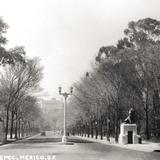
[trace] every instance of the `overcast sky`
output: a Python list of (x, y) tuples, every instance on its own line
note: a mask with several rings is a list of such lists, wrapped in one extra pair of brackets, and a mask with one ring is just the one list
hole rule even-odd
[(70, 87), (72, 83), (80, 79), (90, 68), (90, 63), (93, 59), (101, 46), (116, 44), (117, 40), (123, 36), (123, 30), (126, 28), (129, 21), (136, 20), (148, 17), (154, 18), (160, 20), (160, 0), (0, 0), (0, 15), (10, 27), (6, 35), (9, 41), (8, 43), (8, 47), (13, 47), (17, 45), (24, 45), (29, 57), (33, 57), (37, 56), (41, 58), (41, 63), (44, 67), (44, 78), (42, 82), (42, 86), (44, 89), (50, 96), (58, 98), (58, 86), (61, 85), (65, 91)]

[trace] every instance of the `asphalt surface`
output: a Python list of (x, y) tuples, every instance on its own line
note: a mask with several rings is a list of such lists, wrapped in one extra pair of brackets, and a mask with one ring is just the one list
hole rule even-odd
[(89, 141), (74, 137), (70, 137), (68, 141), (73, 142), (73, 144), (65, 145), (61, 143), (61, 137), (56, 136), (56, 137), (35, 136), (28, 139), (26, 139), (8, 144), (0, 146), (0, 160), (160, 160), (160, 152), (158, 153), (152, 152), (154, 153), (149, 153), (131, 150), (126, 149), (118, 147), (106, 145), (94, 142)]

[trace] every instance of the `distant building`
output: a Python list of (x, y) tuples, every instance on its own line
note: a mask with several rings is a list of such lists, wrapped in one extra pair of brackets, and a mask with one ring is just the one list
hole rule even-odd
[(50, 99), (52, 100), (42, 100), (41, 102), (41, 106), (43, 113), (44, 111), (45, 120), (47, 121), (51, 128), (51, 130), (62, 129), (63, 127), (63, 102), (55, 99), (55, 98)]

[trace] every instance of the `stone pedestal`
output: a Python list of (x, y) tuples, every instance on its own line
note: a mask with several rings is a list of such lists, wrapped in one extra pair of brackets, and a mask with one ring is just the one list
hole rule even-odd
[(120, 128), (119, 143), (120, 144), (137, 144), (139, 143), (139, 139), (140, 137), (141, 136), (137, 135), (137, 125), (135, 124), (121, 124)]
[(66, 137), (68, 136), (63, 135), (62, 138), (62, 143), (67, 143), (68, 138)]
[(3, 122), (0, 121), (0, 143), (4, 143), (4, 129)]

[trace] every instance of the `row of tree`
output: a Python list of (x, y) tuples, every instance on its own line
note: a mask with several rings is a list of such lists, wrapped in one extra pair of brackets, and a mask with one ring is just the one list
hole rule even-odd
[(9, 26), (0, 18), (0, 60), (1, 64), (0, 73), (0, 110), (1, 122), (3, 122), (4, 129), (5, 135), (5, 142), (9, 134), (11, 139), (16, 137), (16, 139), (21, 137), (25, 134), (27, 135), (36, 130), (40, 129), (42, 122), (43, 122), (42, 113), (39, 107), (38, 101), (34, 93), (40, 88), (39, 84), (42, 78), (42, 68), (37, 57), (32, 59), (26, 57), (26, 54), (23, 47), (17, 47), (7, 50), (5, 46), (8, 40), (3, 36)]
[(99, 134), (102, 140), (104, 134), (109, 141), (109, 136), (115, 137), (116, 142), (118, 142), (118, 138), (120, 131), (120, 125), (127, 116), (130, 108), (134, 109), (136, 113), (136, 121), (138, 128), (138, 133), (148, 139), (152, 136), (160, 139), (160, 72), (160, 21), (149, 18), (145, 18), (135, 22), (133, 21), (128, 23), (128, 28), (124, 30), (124, 37), (114, 46), (105, 46), (100, 48), (93, 64), (92, 71), (87, 73), (81, 80), (74, 84), (74, 95), (70, 100), (69, 108), (73, 118), (70, 118), (69, 130), (74, 134), (86, 135), (97, 138)]

